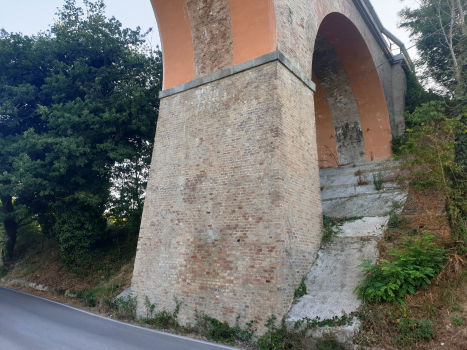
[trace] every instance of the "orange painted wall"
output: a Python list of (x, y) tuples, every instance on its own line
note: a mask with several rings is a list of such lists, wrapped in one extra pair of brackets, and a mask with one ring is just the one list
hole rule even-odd
[(319, 167), (322, 168), (334, 167), (338, 166), (338, 157), (334, 126), (333, 125), (332, 119), (328, 104), (321, 86), (317, 78), (313, 72), (313, 81), (316, 85), (316, 92), (314, 96), (315, 104), (315, 113), (316, 127), (318, 150), (318, 155)]
[[(366, 157), (367, 161), (392, 157), (391, 142), (392, 138), (388, 111), (383, 91), (378, 73), (375, 69), (373, 72), (351, 84), (354, 93), (359, 111), (364, 138)], [(364, 40), (359, 31), (348, 18), (341, 14), (333, 13), (324, 18), (319, 31), (331, 44), (338, 55), (351, 82), (371, 70), (376, 68), (370, 52)]]
[[(158, 24), (162, 42), (164, 63), (164, 90), (191, 81), (195, 78), (195, 54), (192, 30), (188, 8), (185, 0), (151, 0)], [(276, 26), (273, 0), (229, 0), (230, 14), (232, 26), (233, 42), (233, 66), (271, 52), (276, 50)], [(211, 58), (202, 56), (203, 64), (209, 64)], [(212, 51), (208, 54), (216, 55)], [(213, 66), (214, 71), (219, 70)]]
[(273, 0), (229, 0), (234, 43), (234, 54), (233, 65), (238, 64), (271, 52), (276, 50), (276, 25)]
[(185, 0), (151, 0), (159, 28), (162, 43), (164, 68), (163, 89), (167, 89), (190, 81), (194, 79), (194, 53), (192, 35), (190, 21), (188, 11)]

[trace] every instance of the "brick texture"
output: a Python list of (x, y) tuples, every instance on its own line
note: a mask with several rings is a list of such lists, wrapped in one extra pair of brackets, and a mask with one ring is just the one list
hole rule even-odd
[(164, 99), (161, 107), (153, 161), (141, 229), (132, 287), (138, 296), (138, 314), (145, 315), (144, 302), (146, 295), (159, 309), (174, 310), (174, 297), (184, 303), (180, 314), (181, 324), (193, 324), (194, 311), (199, 310), (219, 319), (233, 322), (239, 313), (244, 321), (257, 317), (264, 322), (272, 312), (281, 318), (291, 306), (294, 291), (311, 266), (319, 248), (322, 230), (320, 194), (312, 91), (277, 61)]
[[(262, 326), (270, 315), (285, 316), (292, 303), (294, 291), (315, 260), (322, 238), (322, 217), (313, 92), (277, 60), (263, 65), (162, 99), (132, 284), (138, 299), (138, 315), (146, 315), (144, 304), (146, 296), (161, 310), (173, 311), (176, 299), (183, 303), (180, 314), (180, 324), (193, 325), (195, 311), (201, 311), (215, 318), (232, 323), (239, 314), (244, 322), (258, 317)], [(274, 0), (277, 47), (300, 72), (311, 78), (315, 43), (321, 23), (329, 13), (338, 12), (350, 19), (361, 33), (376, 66), (386, 62), (381, 49), (351, 0)], [(194, 78), (202, 77), (233, 65), (234, 48), (229, 0), (186, 0), (193, 42)], [(392, 124), (402, 127), (394, 114), (403, 109), (403, 93), (396, 87), (404, 79), (402, 70), (393, 70), (389, 63), (378, 70)], [(326, 86), (325, 74), (317, 71), (323, 81), (323, 87), (331, 91), (333, 86)], [(342, 70), (335, 78), (346, 78)], [(348, 99), (352, 101), (351, 90), (347, 90)], [(335, 87), (344, 82), (335, 80)]]
[(186, 0), (189, 13), (192, 30), (194, 53), (194, 79), (205, 76), (233, 65), (233, 36), (229, 4), (229, 0)]

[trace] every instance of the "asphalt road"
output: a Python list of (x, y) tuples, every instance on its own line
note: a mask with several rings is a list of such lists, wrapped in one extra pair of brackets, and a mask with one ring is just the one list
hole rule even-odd
[(88, 313), (74, 308), (41, 298), (16, 291), (0, 287), (0, 350), (53, 350), (58, 349), (75, 350), (128, 350), (152, 349), (177, 350), (216, 350), (233, 348), (185, 338), (130, 325)]

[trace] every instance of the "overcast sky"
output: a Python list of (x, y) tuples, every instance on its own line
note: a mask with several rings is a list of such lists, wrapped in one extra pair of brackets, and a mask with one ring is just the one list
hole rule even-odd
[[(54, 19), (57, 8), (63, 6), (65, 0), (0, 0), (0, 28), (3, 28), (9, 32), (21, 32), (26, 35), (32, 35), (47, 30)], [(151, 5), (150, 0), (106, 0), (107, 8), (107, 14), (109, 17), (114, 16), (122, 23), (124, 27), (135, 28), (138, 26), (145, 30), (153, 26), (154, 30), (149, 39), (153, 46), (160, 44), (160, 41), (154, 14)], [(416, 0), (405, 0), (401, 2), (398, 0), (371, 0), (384, 26), (401, 40), (404, 42), (407, 48), (412, 45), (406, 32), (397, 28), (397, 13), (405, 6), (416, 6)], [(78, 5), (82, 6), (82, 0), (77, 0)], [(411, 50), (411, 55), (416, 56), (415, 50)]]

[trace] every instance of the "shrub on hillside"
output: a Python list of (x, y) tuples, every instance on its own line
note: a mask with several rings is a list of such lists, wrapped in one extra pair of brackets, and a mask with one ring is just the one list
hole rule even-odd
[(447, 256), (447, 250), (438, 247), (435, 241), (435, 236), (431, 235), (425, 235), (425, 236), (413, 238), (406, 238), (402, 244), (402, 248), (392, 249), (390, 252), (391, 260), (381, 260), (378, 265), (373, 265), (371, 261), (366, 261), (360, 266), (368, 276), (357, 289), (358, 294), (360, 298), (372, 302), (378, 302), (382, 301), (391, 302), (398, 302), (404, 304), (403, 299), (406, 294), (414, 294), (417, 290), (430, 284), (430, 279), (436, 276), (444, 266)]

